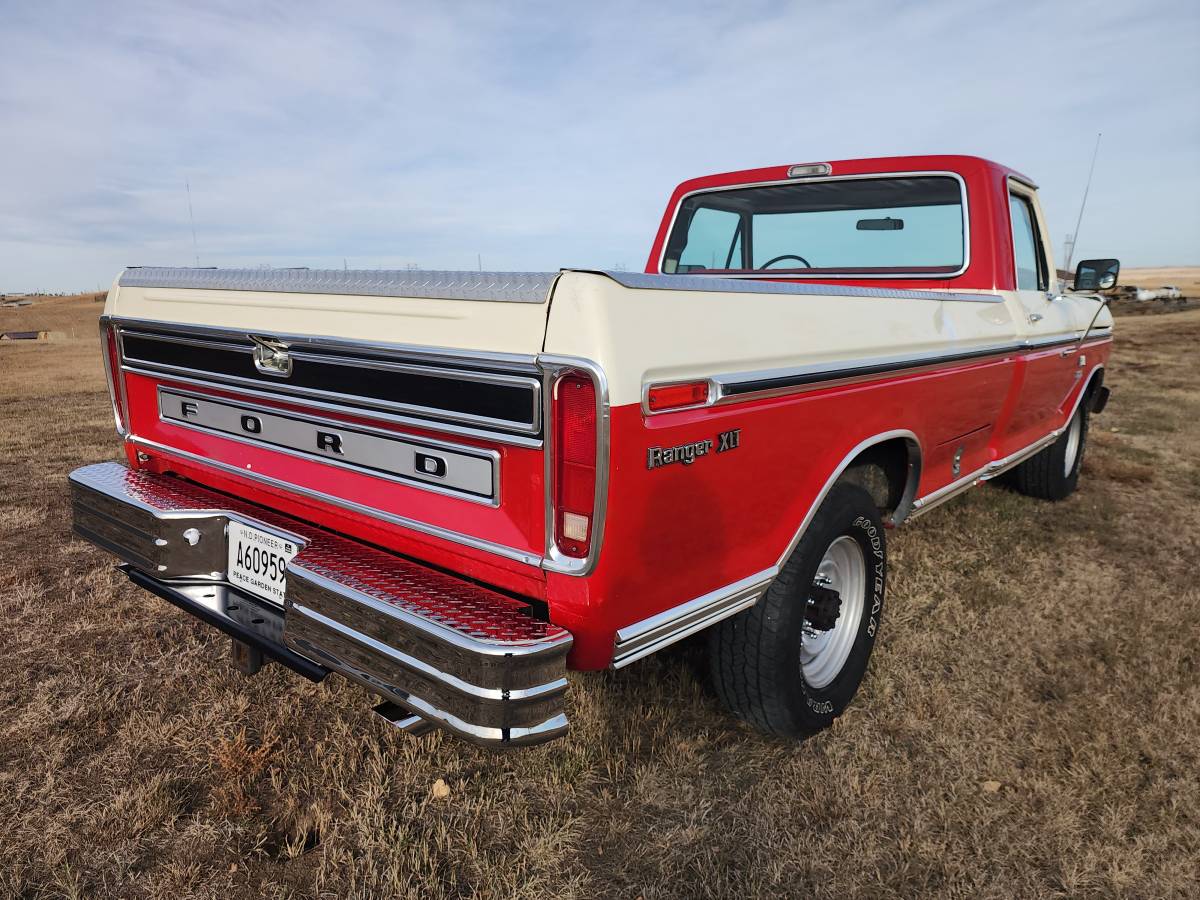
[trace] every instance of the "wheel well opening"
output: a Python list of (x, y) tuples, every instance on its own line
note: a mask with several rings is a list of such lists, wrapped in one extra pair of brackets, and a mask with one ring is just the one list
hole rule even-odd
[(899, 436), (864, 449), (847, 467), (841, 479), (862, 486), (872, 497), (887, 522), (898, 524), (908, 515), (914, 500), (920, 473), (920, 452), (916, 440)]

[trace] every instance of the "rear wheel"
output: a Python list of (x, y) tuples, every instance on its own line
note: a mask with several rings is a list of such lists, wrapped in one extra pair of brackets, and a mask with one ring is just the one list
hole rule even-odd
[(715, 688), (725, 704), (740, 717), (766, 731), (793, 738), (825, 727), (844, 711), (860, 685), (879, 628), (886, 577), (886, 547), (880, 513), (868, 492), (856, 485), (841, 481), (830, 490), (802, 539), (765, 595), (752, 607), (710, 629), (710, 661)]
[(1085, 448), (1088, 430), (1088, 419), (1085, 402), (1080, 404), (1062, 434), (1050, 445), (1015, 468), (1012, 473), (1011, 482), (1018, 491), (1029, 496), (1055, 501), (1066, 498), (1076, 489)]

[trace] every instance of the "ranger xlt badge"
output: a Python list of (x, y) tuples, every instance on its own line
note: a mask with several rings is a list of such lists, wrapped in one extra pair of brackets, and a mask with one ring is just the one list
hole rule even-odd
[[(681, 463), (686, 466), (691, 465), (697, 458), (708, 455), (714, 448), (714, 439), (704, 439), (667, 448), (653, 447), (647, 449), (647, 468), (652, 469), (676, 463)], [(734, 429), (717, 434), (715, 444), (715, 452), (720, 453), (737, 449), (740, 443), (740, 429)]]

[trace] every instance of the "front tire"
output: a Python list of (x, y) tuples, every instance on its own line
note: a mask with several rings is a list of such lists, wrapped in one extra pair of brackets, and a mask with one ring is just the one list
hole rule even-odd
[[(830, 725), (847, 707), (861, 683), (879, 629), (887, 572), (886, 542), (879, 511), (869, 493), (855, 484), (840, 481), (829, 491), (800, 542), (758, 604), (710, 628), (710, 663), (714, 685), (722, 701), (739, 717), (765, 731), (787, 737), (799, 737)], [(838, 594), (836, 620), (829, 622), (829, 592)]]
[(1065, 499), (1076, 490), (1088, 433), (1087, 398), (1079, 406), (1061, 435), (1050, 445), (1013, 469), (1012, 483), (1019, 492), (1028, 496), (1054, 501)]

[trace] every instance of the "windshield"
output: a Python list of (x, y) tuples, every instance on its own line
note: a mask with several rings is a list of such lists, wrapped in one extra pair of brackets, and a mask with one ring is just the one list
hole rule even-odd
[(965, 226), (960, 181), (948, 176), (908, 176), (809, 181), (712, 191), (689, 196), (682, 202), (666, 247), (661, 271), (667, 274), (705, 272), (740, 275), (758, 273), (816, 275), (906, 275), (940, 277), (958, 273), (965, 263)]

